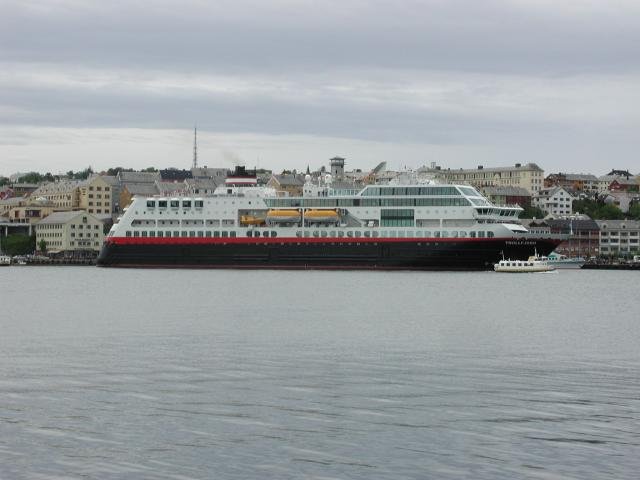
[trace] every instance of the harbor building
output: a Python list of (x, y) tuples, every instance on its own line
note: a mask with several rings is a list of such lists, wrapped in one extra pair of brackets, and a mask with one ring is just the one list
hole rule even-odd
[(424, 171), (443, 181), (456, 184), (463, 183), (468, 184), (481, 189), (485, 187), (518, 187), (527, 190), (530, 194), (534, 195), (544, 188), (544, 171), (536, 163), (528, 163), (524, 165), (517, 163), (513, 166), (509, 167), (494, 167), (486, 168), (481, 164), (475, 169), (461, 169), (457, 170), (449, 169), (444, 169), (435, 166)]
[(96, 217), (84, 211), (67, 211), (63, 212), (55, 212), (40, 221), (36, 226), (36, 244), (39, 248), (41, 240), (45, 240), (47, 251), (54, 253), (65, 251), (90, 250), (99, 251), (104, 241), (103, 222)]
[(599, 220), (597, 223), (600, 229), (600, 254), (603, 256), (637, 255), (640, 251), (640, 221), (634, 220)]
[(32, 197), (39, 200), (44, 200), (50, 203), (58, 210), (84, 210), (91, 214), (112, 214), (112, 189), (110, 183), (106, 181), (97, 175), (95, 175), (85, 180), (63, 180), (46, 184), (41, 186), (32, 193)]

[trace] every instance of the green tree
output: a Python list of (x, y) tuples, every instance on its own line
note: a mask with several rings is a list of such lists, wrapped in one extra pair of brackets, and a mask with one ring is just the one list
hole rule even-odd
[(38, 246), (39, 250), (43, 253), (45, 253), (47, 248), (47, 244), (45, 240), (43, 239), (42, 238), (38, 244)]
[(628, 215), (629, 217), (636, 220), (640, 220), (640, 202), (637, 202), (632, 204), (629, 208)]
[(36, 184), (42, 182), (44, 177), (40, 174), (36, 172), (31, 172), (27, 174), (22, 176), (18, 179), (19, 184), (20, 183), (32, 183)]
[(624, 213), (615, 205), (608, 204), (604, 205), (598, 209), (593, 218), (597, 219), (610, 220), (620, 220), (625, 218)]
[(533, 218), (540, 219), (544, 218), (547, 215), (540, 208), (533, 206), (524, 206), (524, 211), (520, 214), (520, 218), (525, 218), (529, 219)]
[(148, 167), (141, 171), (145, 172), (154, 173), (158, 171), (155, 167), (151, 166), (152, 167)]
[(9, 255), (26, 255), (34, 252), (36, 244), (35, 235), (12, 234), (2, 238), (2, 251)]
[(10, 183), (10, 179), (6, 177), (0, 177), (0, 186), (2, 186), (6, 185)]

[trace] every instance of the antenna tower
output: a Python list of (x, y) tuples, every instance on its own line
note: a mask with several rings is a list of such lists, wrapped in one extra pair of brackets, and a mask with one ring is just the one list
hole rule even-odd
[(197, 151), (197, 127), (198, 126), (194, 127), (194, 135), (193, 156), (193, 167), (191, 168), (198, 168)]

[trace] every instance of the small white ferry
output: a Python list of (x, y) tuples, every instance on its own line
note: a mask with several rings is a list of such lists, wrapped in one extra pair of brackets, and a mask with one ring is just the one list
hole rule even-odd
[(515, 273), (526, 273), (547, 272), (555, 270), (554, 266), (549, 264), (547, 257), (539, 256), (536, 251), (535, 255), (529, 257), (528, 260), (513, 260), (509, 259), (507, 260), (503, 259), (494, 265), (494, 271), (498, 272)]
[(579, 269), (586, 263), (586, 259), (582, 257), (569, 257), (565, 255), (557, 253), (555, 251), (548, 255), (548, 260), (549, 264), (557, 268), (565, 269), (566, 268)]

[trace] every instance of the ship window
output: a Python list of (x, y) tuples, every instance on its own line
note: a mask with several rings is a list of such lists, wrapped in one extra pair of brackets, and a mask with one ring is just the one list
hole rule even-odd
[(435, 231), (434, 234), (434, 238), (440, 238), (441, 234), (440, 235), (440, 231)]
[(203, 208), (203, 206), (204, 202), (202, 200), (198, 200), (194, 201), (195, 208)]
[(155, 231), (150, 231), (149, 233), (149, 237), (155, 237)]
[(463, 231), (460, 231), (459, 233), (459, 237), (462, 238), (466, 238), (467, 236), (467, 232)]
[(131, 237), (131, 231), (126, 231), (126, 237)]
[(194, 231), (190, 231), (189, 233), (189, 237), (194, 237), (196, 236), (196, 232)]
[(355, 237), (358, 238), (360, 238), (362, 236), (362, 232), (358, 231), (355, 232)]
[(478, 238), (484, 238), (485, 236), (485, 232), (483, 231), (479, 231), (478, 234)]
[(252, 237), (253, 232), (249, 230), (249, 231), (246, 232), (246, 236), (248, 237)]
[(494, 232), (490, 231), (487, 232), (487, 237), (489, 238), (493, 238), (494, 236)]
[(307, 229), (304, 233), (304, 237), (310, 237), (310, 233)]
[(227, 231), (223, 231), (222, 233), (221, 231), (221, 236), (224, 238), (228, 237), (228, 233)]
[(159, 200), (158, 203), (158, 207), (161, 208), (166, 208), (167, 206), (167, 201), (165, 200)]
[(135, 237), (139, 237), (140, 235), (141, 234), (137, 231), (135, 231), (133, 232), (134, 236)]
[(473, 231), (469, 232), (470, 239), (471, 238), (476, 238), (476, 232), (474, 231)]
[(153, 200), (147, 200), (146, 204), (148, 208), (155, 208), (155, 201)]
[(205, 237), (211, 237), (211, 231), (206, 231), (205, 233)]
[(157, 233), (157, 237), (162, 238), (164, 236), (164, 232), (162, 231), (158, 231)]
[(220, 233), (219, 231), (215, 231), (214, 234), (214, 238), (218, 238), (220, 237)]
[(267, 231), (263, 231), (262, 234), (262, 236), (266, 238), (267, 237), (269, 236), (269, 232)]
[(335, 231), (331, 231), (330, 234), (330, 236), (335, 238), (336, 237), (336, 233)]
[(347, 237), (352, 238), (353, 236), (353, 231), (347, 231)]
[(373, 231), (372, 233), (372, 237), (375, 238), (377, 238), (379, 235), (377, 231)]
[(327, 233), (327, 232), (323, 230), (322, 232), (321, 230), (321, 237), (326, 238), (328, 234)]
[(173, 234), (174, 237), (178, 237), (180, 236), (180, 232), (178, 231), (174, 231)]
[(370, 238), (371, 234), (371, 232), (369, 231), (365, 231), (364, 233), (364, 237), (369, 238)]
[(202, 231), (198, 231), (198, 237), (204, 237), (204, 232)]
[(229, 236), (233, 238), (237, 237), (236, 236), (236, 232), (235, 231), (231, 231), (230, 233), (229, 231)]
[(189, 200), (184, 200), (182, 203), (183, 208), (190, 208), (191, 206), (191, 201)]
[(342, 231), (338, 231), (337, 234), (338, 232), (338, 237), (341, 238), (345, 237), (344, 236), (344, 233), (346, 232)]
[(171, 200), (170, 205), (173, 208), (178, 208), (179, 206), (179, 201), (177, 200)]
[(319, 238), (319, 233), (316, 229), (314, 232), (313, 230), (313, 236), (317, 238), (318, 236)]
[(181, 237), (187, 237), (188, 233), (189, 232), (183, 231), (180, 234)]

